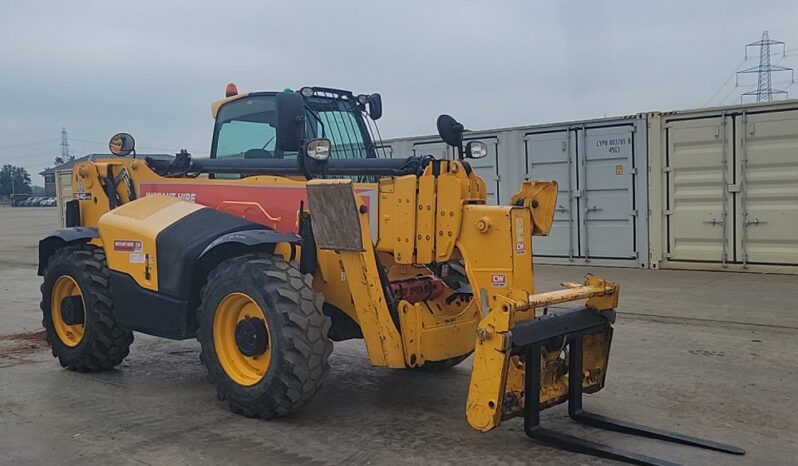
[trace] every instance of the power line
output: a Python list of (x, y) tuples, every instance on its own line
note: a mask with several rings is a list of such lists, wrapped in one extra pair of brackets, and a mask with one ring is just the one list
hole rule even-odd
[(726, 80), (707, 101), (702, 105), (705, 107), (709, 105), (713, 100), (725, 87), (729, 83), (732, 78), (736, 76), (738, 70), (747, 59), (747, 57), (741, 60), (733, 69), (733, 70)]
[(44, 140), (37, 142), (33, 142), (13, 144), (4, 146), (0, 146), (0, 150), (12, 149), (17, 148), (33, 146), (46, 144), (50, 144), (58, 141), (58, 138), (52, 138), (50, 139)]
[[(161, 152), (170, 153), (175, 152), (175, 148), (163, 148), (147, 146), (137, 146), (137, 149), (141, 149), (147, 151)], [(91, 140), (72, 138), (72, 142), (77, 142), (107, 147), (107, 143)], [(192, 151), (192, 153), (203, 154), (207, 155), (209, 152), (199, 151)]]
[(772, 28), (771, 31), (778, 31), (791, 28), (795, 28), (798, 27), (798, 24), (794, 24), (790, 25), (783, 26), (776, 28)]
[(11, 157), (1, 157), (0, 162), (15, 161), (15, 160), (30, 159), (44, 158), (45, 157), (50, 158), (54, 157), (52, 153), (39, 153), (37, 154), (27, 154)]

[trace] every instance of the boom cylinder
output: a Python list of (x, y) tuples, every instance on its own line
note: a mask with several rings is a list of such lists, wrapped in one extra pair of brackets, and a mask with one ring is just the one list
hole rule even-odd
[[(286, 176), (303, 176), (304, 172), (296, 159), (246, 159), (226, 158), (224, 159), (193, 159), (183, 168), (170, 164), (151, 160), (147, 163), (157, 171), (166, 175), (187, 173), (232, 174)], [(306, 159), (306, 167), (311, 174), (321, 177), (328, 176), (372, 176), (376, 177), (393, 176), (400, 176), (412, 174), (420, 174), (430, 159), (429, 157), (409, 157), (405, 158), (379, 159), (374, 158), (354, 159), (331, 159), (324, 162), (318, 162), (311, 159)]]

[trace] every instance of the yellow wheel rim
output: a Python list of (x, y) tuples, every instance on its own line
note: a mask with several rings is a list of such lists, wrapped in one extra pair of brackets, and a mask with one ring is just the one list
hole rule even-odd
[[(270, 364), (272, 351), (271, 336), (267, 319), (259, 305), (248, 295), (238, 292), (233, 292), (224, 297), (218, 305), (214, 316), (213, 327), (213, 339), (216, 353), (221, 365), (228, 376), (239, 385), (252, 386), (259, 382), (267, 372)], [(252, 356), (246, 356), (241, 350), (236, 340), (236, 329), (243, 320), (252, 318), (262, 320), (266, 330), (267, 343), (264, 353)]]
[(83, 337), (85, 329), (84, 324), (79, 324), (70, 325), (65, 322), (62, 313), (62, 304), (64, 299), (70, 297), (79, 296), (83, 304), (84, 322), (85, 324), (85, 301), (77, 283), (71, 276), (63, 275), (56, 280), (52, 290), (51, 303), (51, 314), (54, 328), (58, 337), (63, 344), (70, 347), (75, 347), (80, 343)]

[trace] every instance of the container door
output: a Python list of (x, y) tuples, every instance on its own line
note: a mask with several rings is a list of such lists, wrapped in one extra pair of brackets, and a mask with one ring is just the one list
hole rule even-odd
[(493, 205), (497, 205), (499, 200), (498, 150), (498, 138), (481, 138), (479, 139), (465, 139), (464, 144), (470, 141), (479, 141), (487, 144), (488, 155), (481, 159), (472, 159), (468, 160), (477, 175), (483, 178), (486, 184), (487, 194), (487, 203)]
[(448, 145), (441, 141), (418, 143), (413, 144), (413, 155), (418, 156), (431, 155), (439, 159), (451, 159), (451, 149)]
[(798, 111), (784, 112), (737, 116), (737, 176), (739, 188), (736, 205), (738, 214), (736, 230), (737, 247), (740, 252), (739, 261), (745, 264), (752, 263), (798, 265)]
[(729, 191), (733, 173), (732, 138), (732, 125), (726, 116), (721, 117), (670, 122), (666, 126), (666, 166), (665, 170), (667, 191), (665, 212), (668, 241), (666, 256), (671, 260), (725, 262), (734, 260), (733, 235), (732, 197)]
[(579, 197), (580, 210), (581, 254), (587, 261), (591, 258), (637, 258), (637, 251), (635, 234), (635, 201), (634, 197), (635, 177), (633, 142), (633, 126), (620, 126), (618, 127), (581, 129), (578, 133), (581, 140), (581, 149), (579, 153), (581, 195)]
[(577, 200), (578, 184), (575, 166), (575, 132), (567, 130), (548, 133), (528, 134), (525, 138), (527, 165), (526, 179), (553, 180), (558, 183), (558, 195), (551, 232), (548, 236), (535, 237), (533, 244), (533, 251), (536, 256), (566, 257), (572, 260), (578, 253), (578, 234), (576, 226), (578, 221)]
[(377, 158), (393, 158), (393, 146), (386, 144), (381, 145), (377, 145), (376, 148)]
[(73, 199), (72, 184), (72, 170), (56, 172), (56, 201), (59, 211), (60, 224), (65, 227), (65, 211), (67, 202)]

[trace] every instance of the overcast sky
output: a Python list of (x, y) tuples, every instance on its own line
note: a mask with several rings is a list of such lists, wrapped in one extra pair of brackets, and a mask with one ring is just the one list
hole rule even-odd
[[(60, 130), (66, 126), (73, 155), (107, 151), (107, 139), (118, 130), (134, 134), (140, 152), (175, 152), (184, 147), (196, 155), (208, 155), (212, 126), (210, 102), (223, 96), (226, 83), (235, 82), (241, 91), (274, 90), (312, 85), (347, 88), (359, 93), (381, 92), (385, 110), (380, 126), (384, 138), (434, 133), (437, 114), (449, 112), (471, 129), (478, 129), (698, 107), (711, 104), (739, 102), (739, 94), (755, 85), (755, 75), (735, 89), (734, 70), (758, 64), (758, 49), (743, 63), (744, 44), (757, 40), (766, 27), (774, 39), (787, 41), (788, 56), (774, 55), (774, 63), (798, 67), (798, 1), (757, 2), (732, 0), (706, 1), (371, 1), (353, 2), (251, 1), (247, 2), (153, 1), (0, 1), (0, 162), (24, 166), (33, 174), (48, 166), (59, 152)], [(789, 75), (775, 75), (777, 87), (789, 86)], [(798, 98), (798, 84), (785, 88)], [(34, 184), (42, 184), (41, 176), (33, 175)]]

